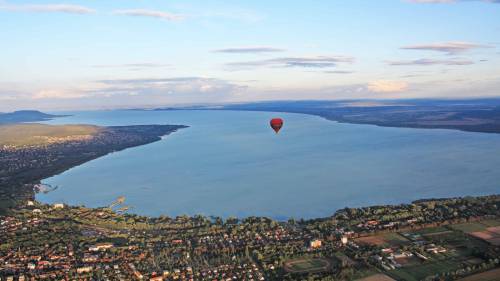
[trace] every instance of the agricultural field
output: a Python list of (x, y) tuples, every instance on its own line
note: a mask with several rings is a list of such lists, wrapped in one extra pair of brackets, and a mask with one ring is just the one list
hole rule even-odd
[[(463, 232), (465, 230), (472, 231), (480, 229), (487, 230), (493, 228), (481, 223), (469, 223), (455, 226), (437, 227), (428, 228), (410, 232), (402, 233), (402, 235), (413, 241), (423, 243), (423, 245), (435, 245), (439, 247), (443, 247), (446, 251), (439, 253), (428, 253), (424, 254), (429, 258), (426, 262), (408, 258), (408, 262), (405, 260), (395, 260), (403, 266), (387, 273), (393, 278), (399, 280), (420, 280), (432, 275), (453, 271), (462, 268), (465, 263), (471, 266), (483, 263), (485, 261), (475, 256), (475, 252), (485, 250), (489, 247), (487, 244), (470, 236), (470, 234)], [(488, 221), (488, 225), (494, 225), (495, 221)]]
[(400, 247), (400, 246), (409, 244), (410, 242), (409, 240), (398, 233), (386, 233), (388, 234), (383, 234), (363, 237), (355, 239), (355, 242), (360, 244), (380, 246), (381, 247)]
[(475, 232), (471, 232), (470, 235), (471, 235), (495, 246), (500, 246), (500, 227), (498, 226), (496, 227), (489, 227), (482, 231)]
[(452, 226), (452, 228), (465, 232), (472, 236), (482, 240), (495, 246), (500, 246), (500, 220), (485, 220), (485, 221), (460, 224)]
[(421, 229), (417, 231), (413, 232), (424, 236), (427, 235), (432, 235), (438, 233), (449, 231), (449, 229), (443, 226), (440, 226), (436, 227), (432, 227)]
[(29, 146), (44, 145), (56, 142), (61, 142), (69, 140), (77, 140), (90, 137), (98, 133), (101, 129), (97, 126), (85, 125), (57, 125), (35, 124), (16, 124), (12, 125), (0, 125), (0, 146)]
[(488, 227), (488, 226), (480, 222), (469, 222), (471, 223), (467, 223), (452, 225), (451, 228), (462, 231), (466, 233), (468, 233), (482, 231), (486, 228)]
[[(356, 270), (352, 276), (352, 279), (355, 280), (361, 280), (365, 281), (365, 278), (368, 278), (379, 274), (379, 271), (372, 269), (367, 268), (361, 269), (356, 268)], [(371, 279), (366, 279), (369, 280)], [(383, 275), (382, 273), (381, 275)], [(374, 280), (373, 278), (372, 280)], [(380, 280), (382, 281), (382, 279)]]
[(287, 261), (284, 266), (285, 270), (290, 273), (307, 273), (322, 272), (330, 270), (332, 266), (332, 262), (326, 259), (314, 258), (305, 258), (303, 259), (298, 259)]
[(360, 279), (355, 280), (357, 281), (395, 281), (394, 279), (384, 274), (379, 273)]
[(417, 265), (413, 265), (405, 266), (395, 270), (389, 272), (390, 276), (397, 280), (401, 280), (416, 281), (424, 279), (425, 277), (440, 273), (448, 272), (460, 268), (460, 263), (452, 260), (442, 259), (444, 260), (434, 260), (425, 262)]
[(493, 227), (500, 226), (500, 219), (498, 220), (483, 220), (482, 219), (481, 224), (485, 225), (489, 227)]

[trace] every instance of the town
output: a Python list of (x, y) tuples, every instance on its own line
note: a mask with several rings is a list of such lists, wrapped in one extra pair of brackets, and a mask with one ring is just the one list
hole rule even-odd
[(416, 201), (410, 204), (341, 209), (330, 217), (321, 219), (277, 221), (260, 217), (250, 217), (242, 219), (198, 216), (158, 217), (152, 218), (117, 211), (125, 198), (106, 207), (92, 209), (61, 204), (48, 205), (29, 200), (0, 218), (0, 274), (2, 280), (303, 280), (455, 280), (466, 276), (484, 274), (497, 277), (500, 272), (500, 195)]

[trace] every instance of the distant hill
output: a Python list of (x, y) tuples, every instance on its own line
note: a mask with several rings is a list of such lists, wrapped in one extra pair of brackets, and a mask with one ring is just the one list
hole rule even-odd
[(489, 99), (422, 99), (390, 100), (358, 100), (336, 101), (276, 101), (226, 105), (221, 109), (230, 110), (284, 112), (309, 114), (323, 117), (327, 119), (345, 123), (368, 124), (389, 127), (428, 128), (453, 129), (473, 132), (500, 133), (500, 98), (491, 98)]
[(57, 117), (61, 117), (64, 115), (57, 115), (47, 114), (39, 111), (33, 110), (20, 110), (22, 111), (17, 111), (9, 113), (0, 113), (0, 124), (13, 123), (31, 122), (44, 121), (52, 119)]

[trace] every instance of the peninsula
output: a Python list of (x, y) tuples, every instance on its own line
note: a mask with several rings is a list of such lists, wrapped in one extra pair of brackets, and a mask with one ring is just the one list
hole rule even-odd
[(60, 173), (68, 169), (104, 155), (131, 147), (143, 145), (160, 140), (164, 136), (186, 127), (181, 125), (146, 125), (102, 127), (87, 125), (55, 125), (33, 124), (11, 124), (0, 126), (0, 212), (5, 211), (15, 206), (21, 201), (34, 198), (33, 186), (43, 179)]

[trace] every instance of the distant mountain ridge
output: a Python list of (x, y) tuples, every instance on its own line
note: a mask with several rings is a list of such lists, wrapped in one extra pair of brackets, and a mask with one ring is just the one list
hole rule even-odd
[(35, 110), (19, 110), (21, 111), (16, 111), (8, 113), (0, 113), (0, 124), (18, 123), (27, 122), (47, 121), (58, 117), (62, 117), (65, 115), (54, 115), (45, 113)]

